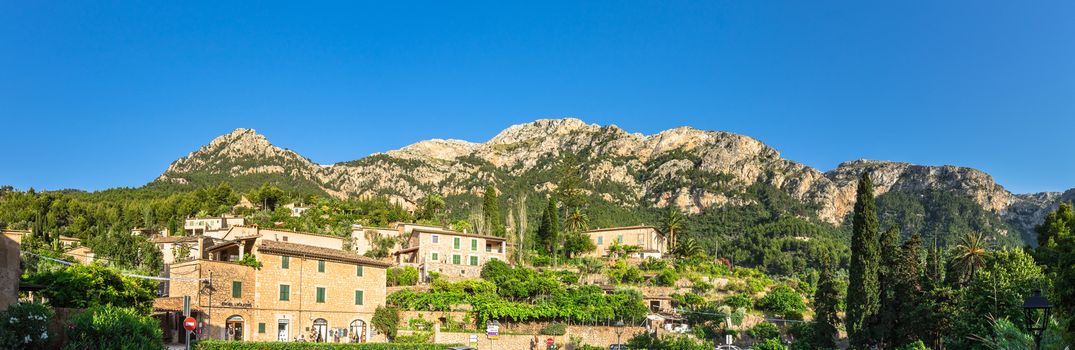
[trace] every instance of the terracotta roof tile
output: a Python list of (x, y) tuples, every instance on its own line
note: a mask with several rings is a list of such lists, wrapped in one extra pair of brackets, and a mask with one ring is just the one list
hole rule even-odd
[(310, 257), (322, 258), (328, 260), (333, 260), (348, 263), (354, 263), (386, 268), (392, 265), (381, 261), (366, 257), (350, 252), (339, 250), (294, 243), (268, 240), (263, 240), (258, 247), (259, 251), (272, 254), (285, 254), (295, 256), (300, 256), (304, 255)]

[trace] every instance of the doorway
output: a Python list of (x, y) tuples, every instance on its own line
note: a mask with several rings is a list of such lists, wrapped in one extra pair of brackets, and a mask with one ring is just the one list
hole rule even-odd
[(328, 338), (328, 325), (326, 320), (320, 318), (315, 320), (313, 324), (315, 335), (314, 341), (319, 342), (326, 342)]
[(229, 317), (226, 321), (226, 329), (225, 340), (235, 340), (239, 341), (243, 340), (244, 328), (244, 319), (240, 316), (237, 315)]
[(351, 322), (349, 332), (350, 342), (355, 343), (366, 343), (366, 323), (362, 320), (355, 320)]
[(285, 342), (289, 341), (290, 337), (289, 336), (289, 320), (285, 319), (279, 319), (278, 322), (278, 328), (277, 333), (278, 341)]

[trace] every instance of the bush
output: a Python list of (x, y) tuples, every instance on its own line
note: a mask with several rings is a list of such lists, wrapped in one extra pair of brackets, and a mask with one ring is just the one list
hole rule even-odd
[(779, 330), (777, 326), (771, 323), (765, 322), (761, 322), (756, 325), (747, 332), (753, 338), (757, 340), (779, 339)]
[(736, 294), (727, 297), (723, 300), (723, 304), (728, 306), (734, 309), (738, 308), (753, 309), (754, 301), (752, 297), (746, 294)]
[(665, 269), (661, 270), (657, 277), (656, 283), (661, 286), (671, 287), (675, 285), (679, 278), (679, 274), (675, 270), (671, 269)]
[(318, 350), (441, 350), (446, 349), (457, 344), (434, 344), (426, 343), (416, 344), (394, 343), (372, 343), (350, 344), (346, 343), (280, 342), (222, 341), (208, 340), (195, 343), (194, 350)]
[(414, 332), (413, 334), (404, 336), (399, 336), (393, 340), (393, 343), (414, 344), (419, 344), (432, 343), (433, 335), (433, 331), (426, 331), (422, 332)]
[(97, 349), (102, 344), (121, 345), (124, 350), (159, 350), (163, 348), (162, 333), (159, 322), (151, 316), (142, 315), (134, 309), (111, 306), (97, 306), (75, 315), (69, 320), (71, 329), (68, 333), (68, 343), (64, 346), (65, 350)]
[(390, 286), (412, 286), (417, 284), (419, 279), (419, 271), (414, 266), (407, 266), (403, 267), (393, 267), (386, 270), (386, 283)]
[(664, 269), (667, 267), (667, 263), (665, 261), (654, 258), (647, 258), (639, 264), (640, 268), (645, 271), (656, 271)]
[(396, 337), (400, 321), (399, 309), (392, 307), (378, 306), (375, 310), (374, 315), (371, 320), (371, 324), (378, 330), (386, 334), (386, 336), (390, 341)]
[(141, 312), (148, 314), (156, 294), (157, 282), (153, 281), (122, 276), (119, 271), (95, 264), (91, 265), (71, 265), (63, 270), (36, 274), (30, 277), (30, 282), (47, 286), (39, 293), (48, 300), (48, 304), (53, 307), (87, 309), (95, 306), (108, 305), (137, 308)]
[(567, 328), (567, 324), (563, 323), (554, 322), (547, 325), (540, 330), (539, 334), (544, 335), (565, 335)]
[(50, 335), (48, 331), (48, 324), (53, 315), (52, 309), (42, 304), (32, 303), (12, 304), (6, 311), (0, 312), (0, 349), (20, 350), (25, 349), (44, 349), (47, 345)]
[(759, 343), (754, 344), (753, 350), (788, 350), (787, 346), (782, 344), (779, 339), (767, 339)]
[(787, 286), (782, 285), (775, 288), (764, 297), (757, 302), (758, 308), (778, 314), (783, 315), (788, 318), (799, 318), (808, 309), (799, 293)]
[(896, 350), (929, 350), (929, 349), (921, 340), (917, 340), (917, 341), (897, 347)]

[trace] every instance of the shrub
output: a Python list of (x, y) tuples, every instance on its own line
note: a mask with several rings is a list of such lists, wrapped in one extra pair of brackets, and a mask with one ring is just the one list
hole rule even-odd
[(433, 336), (433, 332), (429, 331), (425, 331), (423, 332), (414, 332), (413, 334), (404, 336), (399, 336), (393, 340), (393, 343), (413, 344), (417, 344), (432, 343)]
[(758, 350), (788, 350), (787, 346), (782, 344), (779, 339), (767, 339), (755, 344), (754, 345), (753, 349)]
[(420, 317), (419, 318), (415, 318), (408, 321), (408, 326), (413, 330), (424, 331), (428, 331), (433, 329), (433, 322)]
[(25, 349), (44, 349), (50, 337), (48, 330), (49, 321), (53, 315), (52, 309), (42, 304), (32, 303), (12, 304), (6, 311), (0, 312), (0, 349), (20, 350)]
[(727, 297), (723, 300), (723, 304), (728, 306), (734, 309), (739, 308), (752, 309), (754, 304), (753, 299), (749, 295), (745, 294), (736, 294)]
[(667, 267), (667, 263), (665, 261), (654, 258), (647, 258), (639, 264), (640, 268), (645, 271), (655, 271), (664, 269)]
[(238, 264), (255, 268), (256, 270), (260, 270), (263, 264), (257, 260), (253, 254), (245, 254), (242, 259), (236, 261), (237, 265)]
[(771, 323), (765, 322), (761, 322), (756, 325), (747, 332), (753, 338), (757, 340), (779, 339), (779, 330), (777, 326)]
[(897, 347), (896, 350), (929, 350), (929, 349), (921, 340), (917, 340), (917, 341)]
[(656, 283), (661, 286), (671, 287), (675, 285), (679, 278), (679, 274), (675, 270), (671, 269), (665, 269), (661, 270), (657, 277)]
[(563, 323), (554, 322), (547, 325), (540, 330), (539, 334), (544, 335), (562, 335), (566, 334), (567, 324)]
[(371, 320), (371, 324), (379, 331), (385, 333), (387, 338), (391, 340), (395, 338), (397, 333), (400, 321), (399, 309), (392, 307), (378, 306), (375, 310), (374, 315)]
[(386, 281), (389, 286), (412, 286), (418, 284), (419, 272), (414, 266), (406, 266), (404, 267), (393, 267), (386, 270)]
[(149, 313), (158, 284), (154, 281), (125, 277), (116, 270), (95, 264), (91, 265), (79, 265), (70, 266), (63, 270), (36, 274), (30, 278), (31, 282), (47, 286), (39, 293), (48, 300), (48, 304), (53, 307), (73, 308), (84, 309), (102, 305), (111, 305), (127, 307), (134, 307), (145, 313)]
[(802, 313), (806, 311), (807, 308), (800, 294), (788, 286), (782, 285), (775, 288), (764, 297), (757, 302), (758, 308), (764, 310), (779, 314), (789, 318), (796, 318), (801, 317)]
[(151, 316), (143, 315), (133, 309), (110, 306), (97, 306), (75, 315), (69, 320), (71, 329), (68, 333), (68, 343), (64, 346), (65, 350), (97, 349), (101, 344), (121, 345), (124, 350), (159, 350), (163, 348), (162, 333), (159, 322)]
[(280, 342), (224, 341), (208, 340), (194, 343), (194, 350), (441, 350), (446, 349), (457, 344), (436, 344), (424, 343), (416, 344), (394, 343), (372, 343), (350, 344), (346, 343)]

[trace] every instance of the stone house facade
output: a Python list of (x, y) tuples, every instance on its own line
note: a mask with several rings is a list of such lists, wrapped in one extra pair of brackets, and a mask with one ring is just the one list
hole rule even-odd
[(427, 279), (430, 273), (435, 272), (451, 280), (460, 279), (476, 278), (480, 276), (480, 272), (485, 263), (492, 260), (498, 260), (507, 262), (508, 246), (504, 238), (492, 236), (466, 233), (434, 228), (416, 227), (411, 232), (407, 242), (407, 247), (394, 253), (397, 265), (406, 266), (414, 266), (418, 268), (423, 280)]
[(637, 246), (642, 249), (637, 255), (645, 257), (652, 257), (661, 258), (666, 252), (666, 237), (655, 228), (650, 226), (631, 226), (629, 227), (622, 227), (598, 229), (592, 230), (586, 232), (594, 243), (596, 248), (594, 251), (583, 255), (586, 256), (595, 256), (599, 257), (608, 256), (610, 247), (615, 243), (622, 246), (626, 245)]
[[(262, 266), (257, 268), (227, 261), (201, 259), (170, 265), (170, 298), (158, 299), (158, 305), (174, 304), (174, 299), (187, 295), (192, 296), (192, 308), (196, 310), (195, 316), (204, 327), (200, 338), (263, 341), (292, 341), (299, 338), (329, 342), (360, 342), (383, 341), (384, 337), (375, 333), (369, 325), (376, 307), (385, 304), (385, 270), (388, 264), (341, 250), (261, 238), (251, 240), (253, 248), (242, 254), (253, 254)], [(246, 244), (228, 248), (238, 251)]]

